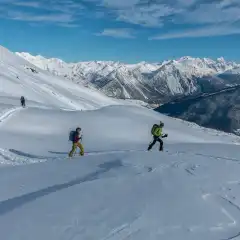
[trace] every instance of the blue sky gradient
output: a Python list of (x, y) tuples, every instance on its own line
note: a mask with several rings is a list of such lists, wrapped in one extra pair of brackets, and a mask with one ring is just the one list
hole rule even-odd
[(38, 54), (48, 57), (57, 57), (69, 62), (96, 60), (109, 60), (133, 63), (143, 61), (154, 62), (186, 56), (218, 58), (222, 56), (228, 60), (240, 61), (240, 0), (234, 0), (80, 0), (0, 0), (0, 44), (14, 51), (22, 51), (29, 52), (34, 55)]

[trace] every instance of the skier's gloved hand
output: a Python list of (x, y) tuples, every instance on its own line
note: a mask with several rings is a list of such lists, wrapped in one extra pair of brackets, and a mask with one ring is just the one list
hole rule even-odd
[(168, 137), (168, 134), (164, 134), (166, 135), (163, 135), (163, 139), (164, 138)]

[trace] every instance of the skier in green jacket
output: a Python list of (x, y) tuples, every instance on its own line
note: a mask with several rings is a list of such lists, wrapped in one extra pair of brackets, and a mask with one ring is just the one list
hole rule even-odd
[(164, 123), (160, 121), (160, 124), (159, 125), (155, 124), (153, 126), (151, 132), (153, 136), (153, 139), (152, 144), (151, 142), (148, 148), (148, 151), (152, 149), (152, 148), (156, 143), (157, 142), (161, 143), (160, 144), (160, 146), (159, 151), (163, 151), (163, 142), (161, 138), (164, 138), (168, 136), (168, 134), (164, 134), (163, 136), (162, 129), (164, 127)]

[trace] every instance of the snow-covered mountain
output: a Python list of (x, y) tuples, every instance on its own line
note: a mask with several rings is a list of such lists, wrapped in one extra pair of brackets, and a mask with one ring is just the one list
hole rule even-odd
[[(20, 96), (25, 96), (28, 105), (38, 105), (55, 107), (70, 108), (74, 110), (94, 109), (109, 105), (129, 104), (127, 101), (122, 101), (108, 97), (96, 89), (87, 88), (81, 84), (77, 84), (66, 79), (60, 76), (56, 76), (51, 73), (33, 65), (31, 60), (28, 61), (18, 56), (0, 45), (0, 101), (4, 102), (6, 97), (11, 98), (13, 102), (19, 102)], [(132, 101), (130, 104), (134, 104)]]
[[(23, 109), (11, 103), (11, 99), (7, 98), (4, 105), (0, 103), (0, 225), (1, 239), (17, 240), (21, 239), (28, 240), (78, 240), (83, 239), (104, 240), (147, 240), (165, 239), (172, 240), (207, 240), (234, 239), (239, 233), (240, 224), (239, 163), (239, 137), (207, 129), (179, 120), (167, 117), (145, 108), (125, 106), (109, 106), (91, 111), (68, 111), (61, 109), (61, 104), (54, 109), (44, 109), (37, 106)], [(170, 135), (164, 141), (164, 152), (159, 152), (156, 145), (151, 152), (144, 151), (152, 139), (150, 133), (151, 126), (161, 120), (165, 122), (164, 131)], [(73, 159), (66, 157), (72, 146), (68, 139), (68, 132), (80, 125), (84, 134), (83, 141), (86, 156), (80, 158), (77, 153)]]
[[(176, 240), (203, 240), (236, 239), (240, 236), (239, 151), (240, 138), (234, 135), (200, 127), (195, 124), (172, 118), (140, 106), (118, 105), (126, 101), (111, 99), (96, 91), (44, 71), (0, 46), (0, 199), (0, 235), (2, 240), (83, 240), (87, 239), (100, 240), (154, 240), (159, 239)], [(153, 123), (165, 122), (164, 133), (168, 133), (168, 137), (164, 139), (164, 151), (159, 153), (157, 144), (151, 151), (145, 151), (152, 138), (150, 131)], [(67, 157), (72, 145), (68, 138), (69, 132), (79, 126), (83, 129), (84, 157), (79, 157), (77, 153), (71, 160)], [(27, 108), (19, 107), (19, 95), (27, 96)]]
[(185, 120), (194, 122), (200, 125), (205, 127), (209, 127), (228, 132), (233, 133), (240, 135), (240, 123), (239, 119), (240, 113), (240, 85), (232, 87), (226, 88), (223, 90), (211, 93), (212, 94), (203, 94), (196, 97), (191, 97), (181, 98), (177, 100), (163, 105), (155, 109), (157, 111), (168, 115), (169, 116), (177, 117)]
[(236, 67), (223, 73), (224, 74), (233, 74), (240, 75), (240, 67)]
[(214, 79), (214, 81), (210, 81), (206, 78), (211, 76), (220, 74), (226, 71), (239, 67), (240, 65), (234, 62), (227, 62), (222, 57), (215, 61), (207, 58), (199, 59), (201, 58), (184, 57), (177, 60), (166, 61), (152, 64), (144, 62), (136, 64), (126, 64), (118, 62), (110, 62), (96, 61), (90, 62), (68, 63), (56, 58), (47, 59), (41, 56), (33, 56), (28, 53), (16, 53), (20, 56), (34, 64), (40, 68), (47, 70), (57, 75), (63, 76), (75, 82), (80, 83), (97, 88), (107, 95), (112, 97), (121, 98), (129, 98), (138, 99), (149, 102), (160, 101), (166, 101), (175, 96), (187, 95), (201, 92), (203, 89), (214, 88), (220, 84), (225, 85), (221, 78)]
[(223, 73), (218, 75), (218, 77), (224, 80), (224, 82), (229, 84), (230, 85), (234, 84), (235, 83), (240, 83), (240, 67), (235, 67), (237, 68), (234, 68), (230, 70), (226, 71)]

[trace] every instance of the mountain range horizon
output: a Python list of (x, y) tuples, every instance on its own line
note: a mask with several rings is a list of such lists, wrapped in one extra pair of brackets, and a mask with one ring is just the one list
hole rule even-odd
[(229, 62), (240, 63), (240, 61), (228, 59), (229, 58), (220, 55), (219, 57), (205, 57), (186, 55), (182, 55), (181, 57), (177, 57), (167, 58), (165, 60), (153, 61), (142, 60), (140, 61), (135, 61), (134, 63), (126, 62), (128, 61), (114, 60), (103, 60), (99, 59), (91, 60), (85, 61), (87, 60), (77, 60), (73, 61), (65, 60), (64, 58), (52, 56), (50, 57), (46, 56), (43, 54), (31, 54), (30, 52), (22, 51), (20, 51), (15, 52), (15, 53), (21, 56), (32, 57), (40, 58), (44, 59), (53, 60), (53, 59), (60, 60), (66, 63), (70, 64), (74, 64), (84, 62), (111, 62), (124, 64), (131, 65), (148, 63), (149, 64), (160, 64), (173, 61), (180, 61), (190, 59), (201, 59), (205, 60), (222, 61)]

